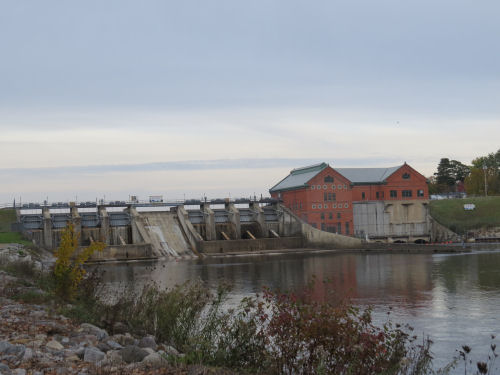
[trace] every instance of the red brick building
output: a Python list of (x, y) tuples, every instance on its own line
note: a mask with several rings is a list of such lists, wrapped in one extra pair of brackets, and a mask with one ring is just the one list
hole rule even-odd
[(353, 219), (353, 202), (372, 201), (384, 201), (425, 200), (429, 198), (426, 178), (415, 170), (405, 163), (399, 166), (387, 168), (333, 168), (324, 163), (291, 170), (290, 174), (270, 189), (271, 196), (282, 200), (285, 205), (306, 222), (319, 229), (346, 235), (352, 235), (354, 226)]

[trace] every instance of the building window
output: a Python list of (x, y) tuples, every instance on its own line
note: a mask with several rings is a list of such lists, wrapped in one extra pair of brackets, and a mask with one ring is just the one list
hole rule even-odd
[(321, 223), (321, 230), (324, 231), (325, 231), (326, 227), (325, 223)]
[(334, 182), (334, 180), (332, 176), (326, 176), (324, 179), (324, 181), (325, 183)]
[(315, 185), (313, 185), (310, 187), (312, 191), (313, 190), (315, 189)]
[(362, 200), (365, 200), (366, 199), (365, 192), (362, 192)]
[(347, 186), (348, 185), (344, 184), (344, 189), (347, 190)]
[(341, 234), (342, 230), (342, 226), (340, 222), (337, 224), (337, 233), (340, 234)]
[(321, 185), (317, 185), (317, 189), (320, 190), (321, 189)]
[(316, 204), (312, 204), (312, 209), (316, 209)]
[(403, 179), (410, 179), (410, 174), (406, 173), (405, 172), (402, 176)]
[(333, 219), (333, 214), (331, 211), (329, 214), (329, 219)]
[(334, 203), (332, 206), (332, 208), (337, 208), (337, 205)]
[(313, 228), (317, 228), (317, 224), (315, 223), (311, 223), (311, 225)]
[(379, 192), (376, 192), (376, 199), (379, 199)]
[(402, 193), (402, 197), (412, 197), (412, 191), (410, 190), (403, 190)]
[(338, 186), (339, 191), (340, 190), (342, 189), (342, 185), (340, 183)]
[(335, 193), (328, 192), (327, 194), (325, 191), (324, 196), (324, 201), (335, 201), (336, 197)]
[(346, 222), (345, 225), (345, 234), (348, 235), (349, 235), (349, 230), (350, 230), (349, 226), (349, 222)]
[(326, 190), (327, 189), (327, 185), (323, 185), (323, 189)]
[(321, 219), (324, 220), (325, 219), (325, 215), (324, 212), (321, 212)]
[(326, 209), (328, 208), (328, 204), (323, 204), (323, 208)]
[(339, 211), (337, 214), (337, 219), (340, 219), (341, 218), (341, 214)]
[(390, 190), (390, 197), (393, 198), (397, 198), (397, 191), (395, 190)]
[(300, 202), (300, 209), (304, 208), (303, 207), (302, 202)]
[(322, 209), (322, 205), (320, 204), (318, 204), (317, 207), (318, 209)]
[(344, 205), (344, 208), (348, 208), (349, 206), (348, 202), (347, 204), (346, 202)]
[(332, 185), (332, 189), (335, 190), (336, 186), (335, 188), (335, 185)]
[(417, 196), (420, 197), (424, 197), (424, 190), (421, 189), (417, 191)]

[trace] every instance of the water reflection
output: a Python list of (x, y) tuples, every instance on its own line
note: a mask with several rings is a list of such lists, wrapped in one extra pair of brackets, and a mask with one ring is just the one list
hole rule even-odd
[(480, 359), (484, 360), (490, 341), (490, 335), (499, 333), (497, 317), (500, 306), (500, 251), (454, 255), (410, 254), (349, 254), (319, 253), (245, 256), (172, 262), (134, 262), (101, 266), (105, 273), (105, 280), (113, 289), (129, 284), (137, 291), (151, 281), (164, 288), (190, 280), (201, 279), (214, 288), (223, 280), (233, 283), (232, 301), (236, 301), (247, 295), (259, 292), (263, 286), (284, 290), (301, 291), (315, 275), (316, 280), (312, 288), (313, 298), (320, 300), (331, 298), (332, 294), (351, 298), (359, 306), (373, 306), (375, 320), (380, 323), (387, 321), (387, 311), (392, 308), (391, 317), (393, 321), (412, 324), (419, 335), (423, 332), (431, 336), (435, 343), (433, 347), (437, 363), (443, 365), (449, 361), (460, 346), (466, 344), (473, 346), (473, 353), (484, 354)]

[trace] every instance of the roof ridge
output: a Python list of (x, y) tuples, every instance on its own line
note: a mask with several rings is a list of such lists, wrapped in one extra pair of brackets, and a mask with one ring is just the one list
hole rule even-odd
[(299, 168), (295, 168), (289, 173), (292, 174), (296, 174), (305, 173), (321, 167), (321, 170), (327, 167), (329, 165), (328, 164), (324, 162), (320, 162), (322, 163), (319, 163), (303, 167)]

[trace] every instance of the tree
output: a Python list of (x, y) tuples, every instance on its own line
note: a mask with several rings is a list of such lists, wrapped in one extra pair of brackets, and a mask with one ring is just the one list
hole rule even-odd
[(468, 195), (484, 195), (484, 173), (482, 168), (477, 168), (473, 167), (469, 175), (465, 180), (465, 188)]
[(435, 174), (436, 178), (436, 183), (440, 186), (439, 190), (446, 191), (450, 191), (450, 188), (455, 185), (455, 180), (452, 174), (452, 166), (448, 158), (442, 158), (439, 163), (437, 170)]
[(440, 192), (440, 188), (438, 184), (437, 183), (436, 176), (434, 175), (429, 177), (428, 176), (427, 180), (429, 192), (430, 195), (439, 194)]
[(55, 254), (56, 260), (53, 272), (55, 283), (56, 294), (66, 300), (71, 300), (74, 298), (79, 285), (86, 273), (83, 267), (83, 265), (95, 251), (103, 251), (107, 244), (100, 242), (94, 242), (88, 247), (80, 249), (78, 245), (79, 234), (75, 232), (73, 224), (69, 223), (62, 233), (60, 245)]
[[(484, 194), (484, 179), (485, 173), (488, 187), (488, 195), (500, 193), (500, 149), (495, 153), (489, 153), (488, 155), (479, 157), (473, 160), (472, 163), (473, 167), (479, 170), (475, 173), (475, 177), (468, 181), (469, 189), (475, 192), (472, 194)], [(479, 182), (479, 177), (482, 177), (482, 182)], [(479, 190), (478, 186), (482, 183), (482, 186)], [(478, 173), (480, 169), (481, 173)]]
[(470, 172), (470, 167), (456, 160), (451, 160), (447, 158), (442, 158), (438, 166), (437, 171), (434, 175), (435, 175), (435, 184), (432, 188), (438, 192), (449, 192), (455, 190), (456, 183), (459, 181), (464, 182), (466, 178)]
[(469, 166), (462, 164), (460, 161), (452, 160), (450, 162), (451, 175), (454, 177), (455, 181), (459, 181), (464, 182), (466, 177), (469, 175), (470, 171), (471, 168)]

